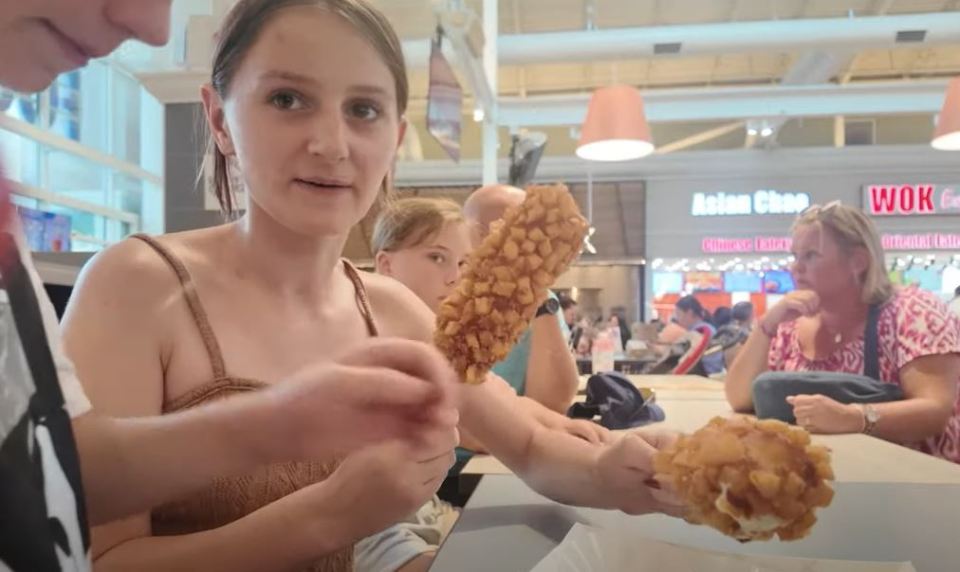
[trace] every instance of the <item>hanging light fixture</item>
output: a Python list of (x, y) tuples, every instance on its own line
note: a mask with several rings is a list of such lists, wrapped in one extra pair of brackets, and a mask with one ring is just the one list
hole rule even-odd
[(939, 116), (934, 136), (931, 144), (933, 148), (940, 150), (960, 151), (960, 76), (951, 80), (948, 86), (943, 106)]
[(576, 154), (583, 159), (593, 161), (622, 161), (638, 159), (651, 154), (655, 149), (645, 116), (641, 94), (636, 88), (624, 85), (616, 85), (597, 89), (591, 98), (586, 119), (583, 125)]

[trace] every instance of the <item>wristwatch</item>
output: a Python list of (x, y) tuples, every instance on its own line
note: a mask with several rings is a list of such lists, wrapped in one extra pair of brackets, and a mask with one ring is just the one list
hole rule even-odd
[(559, 311), (560, 307), (559, 301), (552, 297), (548, 297), (544, 302), (537, 310), (535, 317), (539, 317), (547, 314), (554, 315)]
[(879, 413), (873, 405), (869, 404), (860, 404), (864, 418), (864, 427), (862, 432), (867, 435), (872, 434), (879, 419)]

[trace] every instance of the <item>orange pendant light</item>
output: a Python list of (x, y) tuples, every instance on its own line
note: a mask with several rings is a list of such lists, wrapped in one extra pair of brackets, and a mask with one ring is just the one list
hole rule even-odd
[(640, 92), (632, 86), (616, 85), (597, 89), (591, 99), (576, 153), (580, 158), (593, 161), (622, 161), (638, 159), (651, 154), (655, 149), (644, 111), (643, 101)]

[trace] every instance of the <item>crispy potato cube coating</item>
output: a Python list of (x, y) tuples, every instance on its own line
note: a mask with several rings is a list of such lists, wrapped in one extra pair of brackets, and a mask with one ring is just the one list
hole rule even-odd
[(811, 444), (807, 431), (772, 420), (759, 421), (750, 417), (738, 416), (730, 419), (716, 418), (692, 435), (683, 436), (656, 455), (653, 466), (660, 477), (671, 483), (688, 508), (686, 519), (691, 523), (707, 525), (740, 540), (767, 540), (777, 536), (783, 541), (804, 538), (816, 522), (815, 509), (829, 506), (834, 492), (827, 481), (834, 477), (827, 448)]
[(470, 258), (460, 286), (443, 302), (437, 315), (435, 343), (451, 362), (466, 384), (482, 383), (491, 366), (505, 358), (519, 337), (529, 326), (538, 306), (548, 295), (547, 289), (580, 253), (588, 226), (565, 186), (531, 186), (524, 203), (506, 212), (501, 225), (497, 225)]

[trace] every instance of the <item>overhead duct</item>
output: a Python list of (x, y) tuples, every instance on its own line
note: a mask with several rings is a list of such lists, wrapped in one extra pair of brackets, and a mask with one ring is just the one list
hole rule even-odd
[[(807, 50), (852, 49), (857, 50), (895, 47), (899, 43), (931, 45), (960, 42), (960, 12), (852, 18), (805, 19), (649, 27), (511, 35), (501, 35), (498, 40), (500, 65), (519, 65), (628, 59), (655, 56), (658, 52), (685, 55), (728, 53), (767, 52), (773, 47), (786, 52)], [(429, 52), (429, 39), (404, 41), (404, 50), (410, 68), (426, 67)]]
[[(701, 121), (728, 121), (753, 118), (781, 118), (847, 115), (875, 115), (917, 113), (936, 113), (941, 107), (946, 81), (931, 80), (927, 81), (859, 83), (840, 86), (834, 84), (753, 86), (705, 89), (701, 88), (645, 90), (643, 94), (647, 118), (651, 123)], [(499, 125), (512, 127), (529, 127), (557, 125), (580, 125), (585, 119), (590, 94), (536, 96), (526, 98), (504, 97), (499, 100)]]

